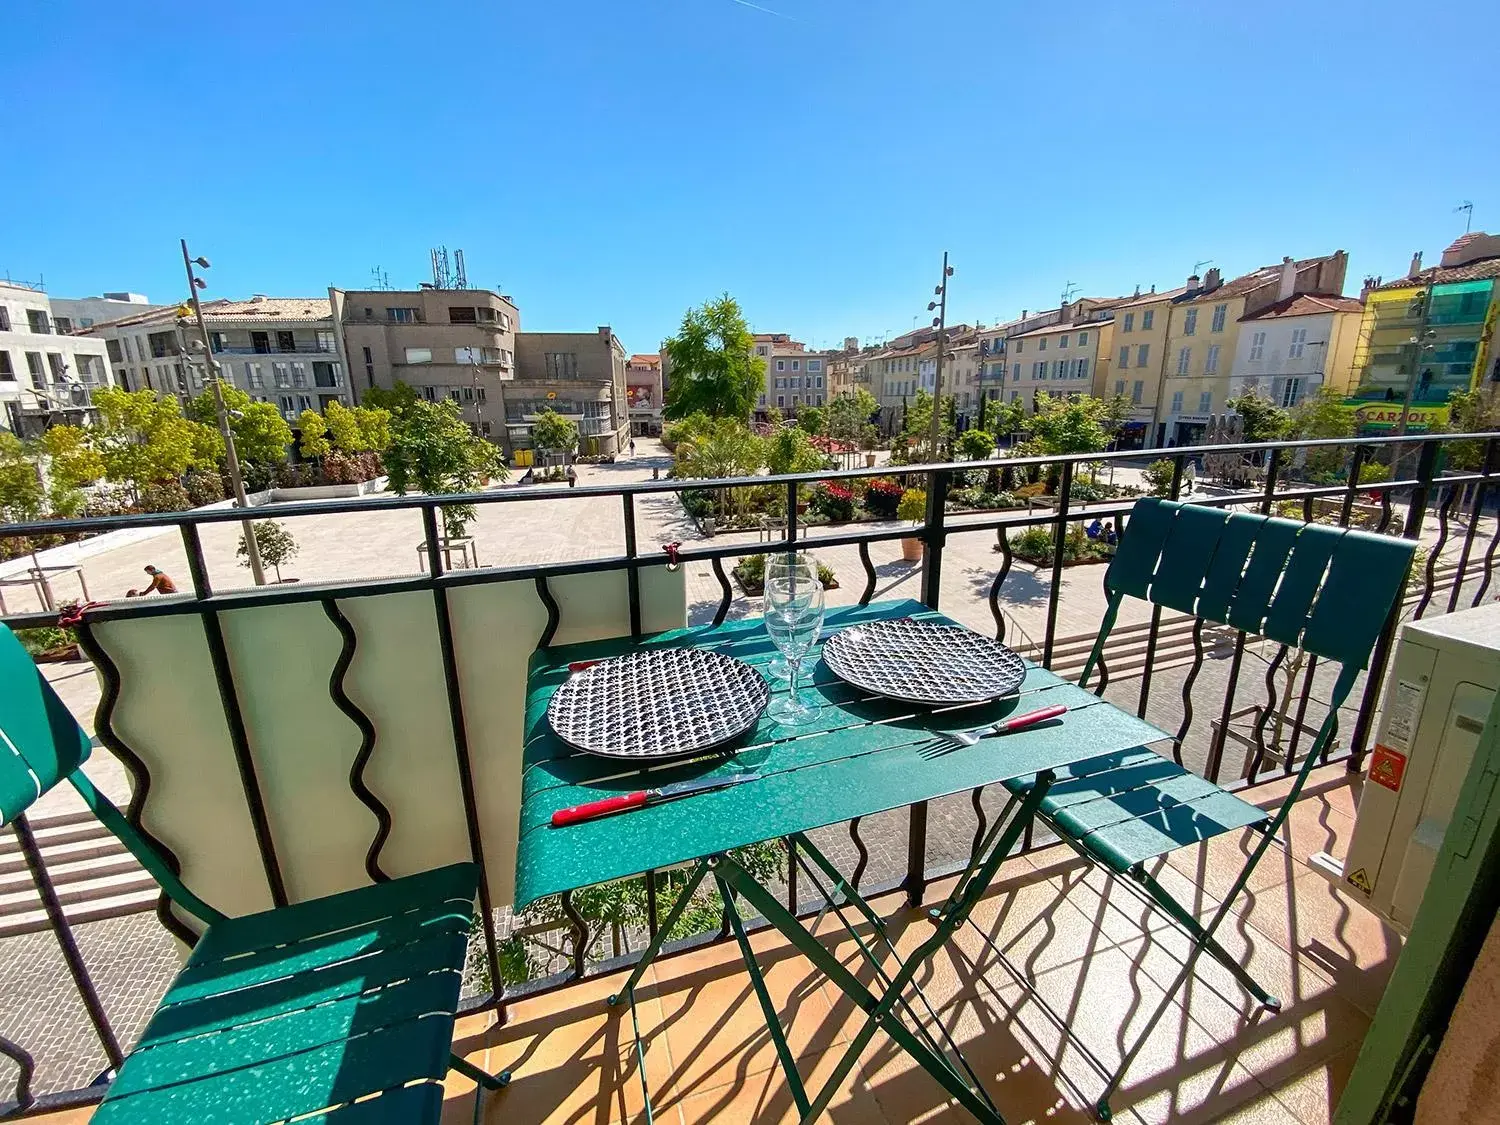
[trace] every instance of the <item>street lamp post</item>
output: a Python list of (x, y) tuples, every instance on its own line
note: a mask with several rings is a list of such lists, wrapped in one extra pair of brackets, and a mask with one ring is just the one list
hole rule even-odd
[(955, 271), (948, 263), (948, 252), (944, 251), (941, 283), (934, 289), (938, 300), (929, 303), (928, 311), (937, 310), (938, 314), (932, 322), (937, 331), (937, 351), (933, 397), (933, 412), (930, 435), (932, 460), (937, 461), (941, 429), (941, 397), (943, 366), (945, 351), (946, 301), (948, 281)]
[[(226, 466), (237, 506), (247, 511), (249, 507), (226, 403), (223, 394), (219, 363), (213, 359), (211, 341), (206, 326), (198, 293), (206, 284), (194, 274), (194, 264), (203, 269), (210, 268), (210, 263), (203, 257), (191, 258), (184, 238), (180, 241), (189, 287), (190, 299), (195, 316), (203, 352), (204, 373), (213, 393), (218, 424), (226, 448)], [(265, 585), (264, 571), (251, 520), (247, 518), (242, 523), (249, 568), (256, 585)]]

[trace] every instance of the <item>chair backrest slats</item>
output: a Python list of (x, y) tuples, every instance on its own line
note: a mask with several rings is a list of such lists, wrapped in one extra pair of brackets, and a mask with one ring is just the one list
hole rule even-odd
[(1187, 613), (1196, 612), (1197, 603), (1224, 526), (1223, 514), (1213, 509), (1193, 506), (1179, 506), (1167, 536), (1150, 589), (1149, 598), (1152, 602)]
[(7, 628), (0, 628), (0, 823), (8, 823), (81, 765), (90, 753), (91, 741), (52, 689), (15, 635)]
[(1198, 605), (1198, 612), (1208, 619), (1216, 621), (1227, 621), (1245, 576), (1247, 562), (1256, 546), (1267, 517), (1245, 513), (1232, 513), (1224, 523), (1212, 564), (1209, 569)]
[(1415, 546), (1409, 541), (1342, 529), (1147, 497), (1136, 503), (1105, 582), (1114, 595), (1129, 595), (1268, 638), (1356, 668), (1365, 668), (1377, 636), (1400, 592)]
[(1293, 647), (1298, 646), (1330, 561), (1343, 536), (1343, 530), (1308, 524), (1301, 528), (1275, 594), (1268, 608), (1261, 635)]
[(1145, 600), (1148, 596), (1148, 589), (1158, 564), (1166, 538), (1174, 521), (1177, 505), (1157, 500), (1143, 501), (1137, 503), (1132, 511), (1127, 532), (1120, 541), (1108, 569), (1108, 584), (1110, 589)]
[(1223, 620), (1236, 628), (1255, 633), (1260, 632), (1289, 557), (1294, 548), (1301, 525), (1289, 521), (1258, 517), (1256, 536), (1250, 557), (1228, 613)]
[(1345, 532), (1340, 549), (1334, 556), (1318, 600), (1304, 633), (1304, 646), (1334, 659), (1365, 668), (1393, 601), (1391, 590), (1399, 591), (1412, 560), (1413, 547), (1410, 541), (1353, 530)]

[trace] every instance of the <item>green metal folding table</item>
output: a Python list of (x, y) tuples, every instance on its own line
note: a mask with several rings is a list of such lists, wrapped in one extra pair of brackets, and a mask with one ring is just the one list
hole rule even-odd
[[(1003, 1119), (955, 1045), (917, 1019), (907, 992), (926, 1005), (913, 977), (965, 921), (1036, 812), (1054, 772), (1079, 761), (1127, 751), (1169, 736), (1039, 667), (1029, 666), (1019, 696), (988, 705), (933, 710), (875, 697), (836, 679), (815, 655), (806, 690), (819, 697), (820, 710), (811, 724), (787, 729), (766, 718), (732, 752), (647, 770), (574, 752), (552, 733), (544, 716), (552, 692), (569, 677), (569, 663), (662, 648), (709, 647), (758, 665), (776, 654), (759, 618), (542, 650), (532, 657), (529, 674), (516, 904), (519, 910), (544, 896), (691, 863), (688, 882), (615, 1002), (633, 998), (633, 989), (700, 883), (713, 876), (803, 1123), (817, 1119), (875, 1031), (882, 1029), (980, 1121), (1003, 1124)], [(979, 844), (944, 905), (930, 911), (934, 932), (892, 972), (849, 923), (842, 907), (849, 906), (870, 926), (884, 954), (895, 955), (880, 918), (806, 835), (813, 829), (1026, 775), (1038, 775), (1037, 785), (1012, 799)], [(806, 1092), (746, 936), (738, 899), (780, 932), (866, 1014), (866, 1021), (819, 1092)], [(791, 840), (803, 869), (875, 967), (879, 992), (865, 986), (809, 930), (802, 921), (728, 854), (733, 849), (780, 837)], [(552, 812), (618, 793), (750, 769), (757, 777), (751, 781), (560, 828), (550, 826)], [(1056, 704), (1070, 708), (1060, 720), (937, 754), (921, 752), (934, 736)], [(902, 617), (947, 621), (916, 601), (893, 601), (829, 611), (823, 636), (855, 623)]]

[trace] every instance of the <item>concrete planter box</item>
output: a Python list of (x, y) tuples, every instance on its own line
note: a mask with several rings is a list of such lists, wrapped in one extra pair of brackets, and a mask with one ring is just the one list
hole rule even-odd
[(249, 506), (253, 508), (269, 504), (313, 500), (357, 497), (385, 491), (389, 479), (385, 476), (380, 476), (367, 481), (350, 484), (322, 485), (287, 488), (276, 488), (247, 495)]

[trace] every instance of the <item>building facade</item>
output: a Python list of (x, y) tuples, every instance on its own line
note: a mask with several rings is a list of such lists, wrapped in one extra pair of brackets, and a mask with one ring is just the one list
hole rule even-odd
[[(287, 421), (295, 421), (303, 410), (322, 410), (333, 401), (352, 406), (353, 400), (341, 355), (337, 327), (327, 298), (277, 298), (258, 294), (247, 300), (213, 300), (201, 304), (213, 359), (223, 377), (254, 399), (275, 404)], [(158, 306), (151, 310), (97, 323), (83, 332), (104, 341), (115, 382), (130, 390), (148, 389), (185, 398), (201, 393), (206, 384), (200, 336), (195, 319), (178, 316), (178, 306)]]
[(415, 291), (343, 291), (331, 288), (328, 296), (341, 331), (341, 341), (356, 392), (403, 382), (429, 402), (449, 398), (459, 404), (464, 419), (482, 435), (498, 438), (502, 430), (502, 387), (516, 376), (519, 311), (510, 298), (488, 290), (423, 288)]
[(615, 456), (628, 446), (631, 430), (625, 349), (609, 326), (599, 326), (594, 333), (521, 332), (516, 334), (516, 378), (504, 387), (504, 443), (508, 455), (519, 449), (533, 448), (532, 427), (537, 417), (547, 408), (574, 421), (579, 428), (581, 453), (600, 456)]
[(51, 300), (43, 289), (14, 282), (0, 282), (0, 425), (21, 437), (32, 437), (54, 424), (85, 422), (93, 413), (92, 392), (111, 382), (106, 350), (101, 340), (59, 333)]
[(1187, 291), (1184, 287), (1161, 293), (1150, 292), (1116, 307), (1114, 334), (1111, 343), (1111, 367), (1107, 378), (1100, 379), (1095, 393), (1127, 396), (1132, 402), (1131, 414), (1120, 435), (1120, 445), (1142, 447), (1152, 438), (1170, 321), (1171, 303)]
[(1114, 333), (1111, 309), (1106, 306), (1090, 308), (1077, 320), (1067, 320), (1010, 336), (1006, 342), (1011, 374), (1003, 395), (1006, 401), (1022, 402), (1030, 411), (1035, 409), (1037, 393), (1044, 391), (1052, 397), (1093, 393), (1102, 357), (1108, 356)]
[(799, 408), (805, 406), (824, 406), (831, 394), (828, 384), (830, 360), (838, 353), (826, 351), (810, 351), (802, 342), (794, 340), (787, 334), (775, 333), (754, 335), (754, 352), (764, 363), (764, 384), (756, 406), (756, 420), (764, 421), (773, 406), (785, 416), (794, 416)]
[(1282, 408), (1292, 408), (1327, 387), (1346, 395), (1351, 389), (1354, 358), (1363, 308), (1359, 299), (1324, 294), (1297, 294), (1242, 317), (1227, 392), (1229, 399), (1251, 392), (1263, 395)]
[(1383, 284), (1377, 279), (1369, 280), (1354, 362), (1355, 386), (1346, 404), (1356, 411), (1361, 431), (1378, 432), (1398, 425), (1409, 394), (1411, 406), (1405, 422), (1408, 430), (1424, 429), (1447, 420), (1449, 399), (1454, 392), (1500, 386), (1500, 367), (1493, 347), (1500, 316), (1500, 236), (1475, 231), (1457, 240), (1444, 251), (1439, 266), (1422, 269), (1419, 253), (1405, 277)]
[(97, 297), (75, 298), (52, 298), (55, 328), (60, 332), (67, 333), (80, 331), (101, 323), (169, 307), (151, 303), (145, 295), (131, 292), (107, 292)]
[(1181, 293), (1169, 301), (1168, 329), (1161, 362), (1157, 400), (1155, 445), (1189, 444), (1200, 438), (1213, 415), (1225, 413), (1231, 393), (1230, 375), (1243, 318), (1278, 302), (1303, 293), (1341, 294), (1348, 262), (1343, 250), (1330, 255), (1295, 261), (1291, 257), (1224, 282), (1218, 269), (1189, 277)]
[(647, 353), (629, 356), (626, 366), (626, 391), (628, 403), (631, 436), (660, 436), (662, 428), (663, 387), (662, 382), (662, 363), (660, 355)]

